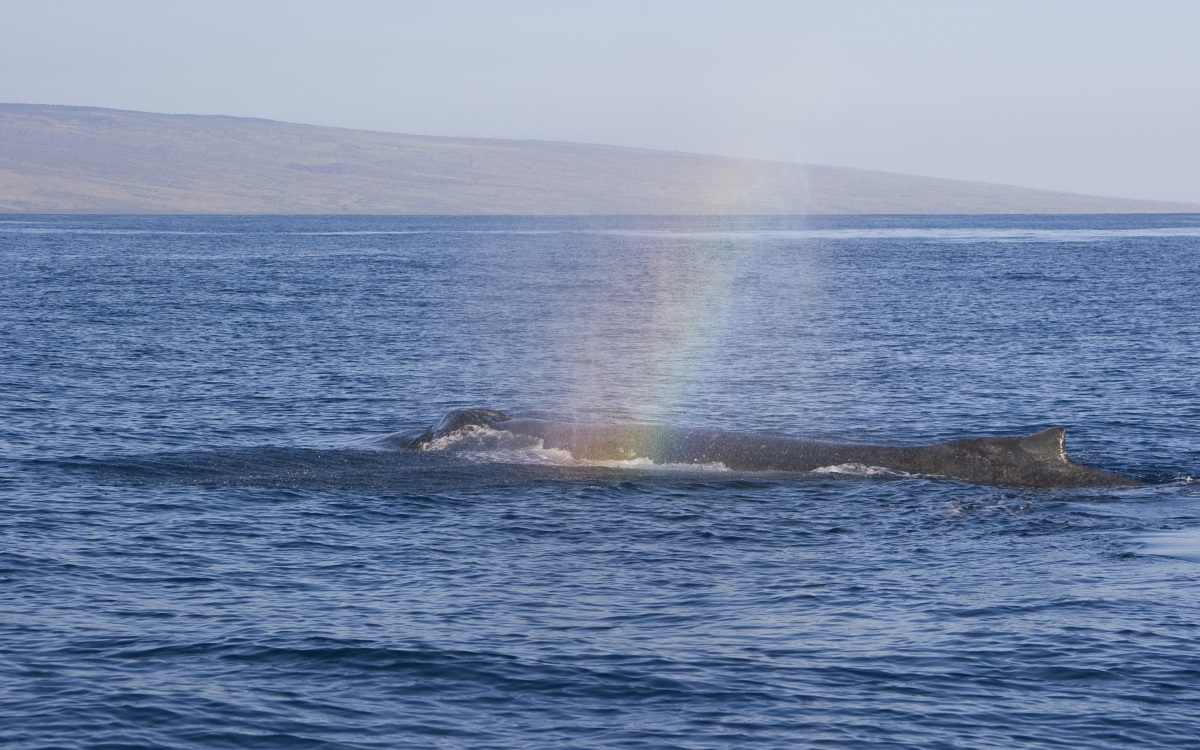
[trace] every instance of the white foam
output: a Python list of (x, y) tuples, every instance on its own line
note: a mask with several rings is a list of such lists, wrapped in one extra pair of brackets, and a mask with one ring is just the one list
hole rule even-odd
[(441, 436), (421, 446), (418, 450), (425, 451), (460, 450), (464, 448), (471, 449), (480, 449), (499, 445), (506, 437), (511, 439), (513, 434), (496, 430), (485, 426), (475, 425), (468, 425), (447, 434)]
[(549, 465), (568, 467), (588, 467), (609, 468), (635, 471), (676, 472), (729, 472), (730, 468), (719, 462), (695, 463), (657, 463), (646, 457), (634, 457), (626, 459), (601, 460), (579, 459), (566, 449), (546, 448), (542, 440), (519, 435), (488, 427), (472, 425), (461, 428), (421, 446), (421, 451), (453, 451), (466, 460), (483, 463), (507, 463)]
[(598, 461), (573, 459), (577, 465), (642, 471), (685, 472), (727, 472), (731, 471), (727, 466), (720, 462), (696, 463), (656, 463), (647, 458), (635, 458), (633, 459)]
[(815, 474), (841, 474), (859, 476), (894, 476), (901, 477), (912, 476), (907, 473), (883, 467), (872, 466), (858, 463), (845, 463), (841, 464), (819, 467), (811, 471)]
[(645, 472), (726, 472), (731, 471), (721, 462), (701, 463), (669, 463), (661, 464), (644, 457), (625, 459), (603, 460), (579, 459), (565, 449), (545, 448), (539, 439), (536, 444), (522, 448), (497, 449), (480, 451), (465, 451), (462, 455), (470, 460), (497, 463), (515, 463), (549, 465), (565, 467), (593, 467)]

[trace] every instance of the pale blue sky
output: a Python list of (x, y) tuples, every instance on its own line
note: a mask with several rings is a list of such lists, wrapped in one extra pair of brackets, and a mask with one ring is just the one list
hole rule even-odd
[(1200, 201), (1200, 2), (1169, 0), (1134, 2), (1059, 0), (839, 2), (623, 2), (382, 2), (375, 0), (227, 2), (0, 0), (0, 101), (88, 105), (171, 113), (224, 114), (407, 133), (580, 141), (841, 165), (1121, 196)]

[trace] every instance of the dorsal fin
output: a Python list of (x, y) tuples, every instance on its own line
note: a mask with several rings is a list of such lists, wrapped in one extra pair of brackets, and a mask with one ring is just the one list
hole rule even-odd
[(1062, 426), (1048, 428), (1032, 434), (1020, 440), (1019, 445), (1024, 451), (1040, 458), (1064, 461), (1068, 461), (1065, 449), (1065, 434), (1066, 428)]

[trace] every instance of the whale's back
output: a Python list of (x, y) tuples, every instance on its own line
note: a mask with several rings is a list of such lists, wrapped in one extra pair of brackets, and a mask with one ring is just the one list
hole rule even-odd
[(439, 440), (474, 427), (486, 428), (536, 441), (542, 448), (568, 451), (574, 459), (586, 461), (622, 461), (642, 459), (658, 464), (719, 464), (736, 471), (777, 471), (808, 472), (828, 467), (854, 464), (919, 475), (948, 477), (980, 484), (1019, 487), (1125, 486), (1142, 484), (1136, 480), (1072, 462), (1065, 451), (1065, 426), (1054, 426), (1025, 436), (964, 438), (926, 446), (901, 446), (822, 442), (786, 436), (629, 423), (593, 423), (514, 416), (490, 409), (453, 409), (429, 428), (393, 435), (388, 441), (391, 446), (415, 450), (427, 450), (438, 445)]

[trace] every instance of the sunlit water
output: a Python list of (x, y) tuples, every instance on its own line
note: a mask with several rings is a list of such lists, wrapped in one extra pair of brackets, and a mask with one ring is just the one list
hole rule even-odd
[[(0, 217), (0, 745), (6, 748), (855, 747), (1190, 747), (1200, 741), (1200, 468), (1200, 216), (740, 219)], [(1146, 488), (1023, 491), (859, 470), (764, 475), (639, 464), (586, 465), (544, 452), (383, 450), (380, 438), (467, 406), (907, 445), (1065, 424), (1074, 459), (1150, 482)]]

